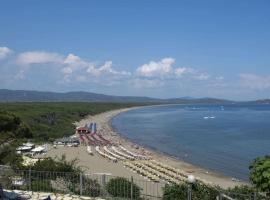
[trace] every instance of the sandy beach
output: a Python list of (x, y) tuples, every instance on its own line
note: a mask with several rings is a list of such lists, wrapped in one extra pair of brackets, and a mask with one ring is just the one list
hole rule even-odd
[[(98, 133), (111, 142), (116, 145), (121, 145), (134, 152), (148, 156), (155, 160), (166, 164), (181, 170), (185, 172), (185, 174), (191, 174), (200, 179), (206, 182), (211, 184), (218, 185), (223, 188), (234, 187), (232, 186), (243, 184), (242, 182), (237, 182), (233, 181), (231, 177), (227, 177), (196, 166), (192, 165), (181, 160), (175, 159), (171, 157), (154, 151), (148, 148), (137, 145), (125, 138), (121, 137), (121, 135), (113, 131), (112, 127), (110, 122), (112, 118), (121, 113), (133, 109), (137, 109), (134, 107), (105, 112), (94, 116), (89, 116), (82, 120), (74, 123), (77, 126), (83, 126), (87, 123), (96, 122), (98, 129)], [(88, 173), (106, 173), (115, 176), (134, 177), (134, 179), (146, 179), (141, 176), (124, 167), (122, 162), (113, 163), (113, 162), (106, 159), (95, 153), (92, 156), (88, 154), (86, 150), (86, 146), (82, 145), (78, 147), (70, 147), (62, 146), (64, 147), (51, 148), (48, 153), (47, 156), (53, 157), (58, 156), (58, 157), (65, 153), (67, 160), (77, 159), (80, 167)]]

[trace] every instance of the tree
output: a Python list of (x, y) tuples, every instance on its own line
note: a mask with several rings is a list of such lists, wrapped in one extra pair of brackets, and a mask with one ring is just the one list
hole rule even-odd
[(7, 132), (11, 132), (13, 137), (18, 138), (30, 138), (32, 137), (32, 133), (29, 127), (26, 123), (22, 122), (20, 118), (13, 114), (9, 112), (4, 111), (0, 111), (0, 132), (2, 135), (6, 135)]
[(70, 172), (77, 173), (81, 172), (80, 168), (76, 166), (77, 162), (76, 158), (75, 160), (68, 161), (67, 162), (65, 154), (64, 156), (63, 154), (61, 158), (53, 159), (49, 157), (42, 160), (37, 161), (32, 167), (33, 170), (40, 171), (59, 172)]
[(263, 156), (265, 157), (260, 157), (255, 159), (251, 164), (249, 168), (250, 170), (250, 180), (259, 191), (263, 192), (270, 193), (270, 156)]
[(12, 131), (16, 130), (19, 125), (21, 122), (20, 118), (19, 118), (13, 114), (9, 112), (4, 111), (0, 111), (0, 132)]
[(23, 122), (21, 123), (20, 124), (15, 132), (15, 135), (20, 138), (32, 138), (33, 136), (31, 131), (29, 127), (26, 123)]
[(187, 199), (187, 185), (182, 184), (176, 185), (177, 184), (173, 185), (166, 184), (164, 188), (163, 189), (164, 191), (162, 200), (163, 198), (163, 200), (180, 199)]

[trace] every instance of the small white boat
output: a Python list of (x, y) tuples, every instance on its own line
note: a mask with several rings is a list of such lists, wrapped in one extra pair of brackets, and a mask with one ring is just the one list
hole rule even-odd
[(205, 119), (215, 119), (215, 116), (204, 116), (206, 117), (202, 117)]

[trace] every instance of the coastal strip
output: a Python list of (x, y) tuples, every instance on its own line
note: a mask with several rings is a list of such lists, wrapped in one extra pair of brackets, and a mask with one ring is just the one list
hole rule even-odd
[[(149, 148), (138, 145), (128, 139), (123, 137), (118, 133), (113, 130), (111, 126), (111, 122), (112, 118), (124, 112), (129, 111), (133, 109), (141, 108), (143, 107), (134, 107), (130, 108), (127, 108), (109, 111), (96, 115), (92, 116), (88, 116), (80, 121), (73, 124), (79, 127), (83, 126), (92, 122), (96, 122), (98, 129), (98, 133), (108, 140), (115, 144), (120, 146), (124, 146), (128, 149), (134, 152), (137, 152), (143, 155), (147, 155), (156, 161), (160, 162), (178, 169), (182, 171), (186, 174), (191, 174), (204, 182), (214, 185), (218, 185), (223, 188), (233, 187), (237, 185), (243, 184), (243, 182), (236, 182), (232, 180), (232, 178), (221, 175), (188, 163), (183, 161), (161, 153), (155, 151)], [(83, 167), (87, 172), (92, 173), (106, 173), (115, 176), (123, 176), (128, 177), (133, 176), (137, 179), (142, 179), (142, 177), (128, 169), (124, 167), (123, 163), (114, 163), (107, 160), (97, 155), (89, 156), (83, 146), (76, 148), (62, 147), (58, 149), (52, 149), (48, 152), (48, 156), (54, 157), (55, 156), (59, 156), (64, 153), (68, 159), (78, 159), (78, 165)]]

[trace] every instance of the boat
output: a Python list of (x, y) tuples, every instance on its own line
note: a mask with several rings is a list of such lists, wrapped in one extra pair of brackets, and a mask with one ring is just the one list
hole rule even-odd
[(202, 117), (205, 119), (215, 119), (215, 116), (204, 116), (206, 117)]

